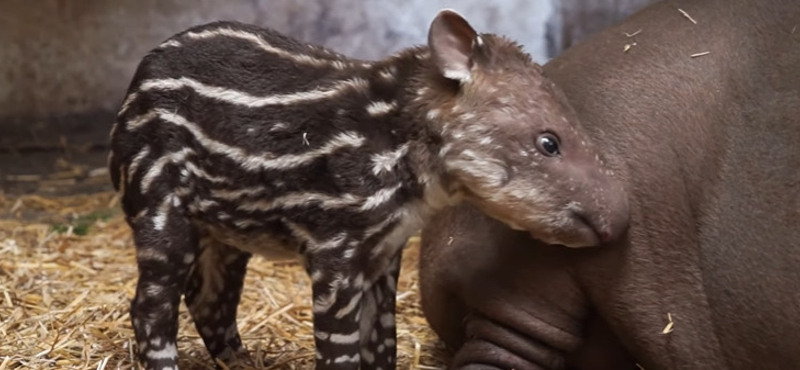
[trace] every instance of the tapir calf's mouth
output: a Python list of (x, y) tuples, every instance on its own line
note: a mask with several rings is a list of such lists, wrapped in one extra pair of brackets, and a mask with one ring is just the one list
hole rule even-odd
[(572, 216), (576, 223), (581, 224), (587, 229), (583, 232), (591, 233), (591, 240), (586, 240), (593, 245), (603, 244), (608, 242), (611, 240), (612, 234), (608, 227), (601, 226), (591, 218), (579, 212), (572, 211)]

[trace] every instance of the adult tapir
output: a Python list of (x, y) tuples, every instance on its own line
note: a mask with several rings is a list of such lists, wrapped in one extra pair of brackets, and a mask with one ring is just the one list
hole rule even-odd
[[(656, 3), (570, 49), (544, 65), (544, 73), (562, 91), (618, 179), (624, 184), (630, 201), (631, 223), (624, 237), (612, 244), (580, 249), (546, 245), (490, 219), (466, 204), (440, 214), (423, 232), (420, 270), (422, 307), (431, 326), (455, 352), (452, 367), (464, 369), (561, 369), (566, 363), (581, 369), (634, 369), (637, 363), (646, 370), (707, 370), (800, 369), (800, 0), (670, 0)], [(570, 158), (570, 148), (563, 147), (562, 160)]]

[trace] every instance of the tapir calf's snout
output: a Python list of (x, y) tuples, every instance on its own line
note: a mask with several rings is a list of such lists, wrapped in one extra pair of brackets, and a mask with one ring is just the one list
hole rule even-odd
[(574, 227), (571, 231), (573, 241), (570, 246), (577, 247), (597, 246), (616, 242), (627, 232), (630, 222), (630, 212), (627, 194), (622, 186), (612, 177), (607, 173), (594, 169), (578, 168), (570, 178), (579, 182), (569, 197), (571, 215)]
[(630, 224), (630, 209), (627, 194), (622, 186), (618, 184), (610, 176), (603, 175), (594, 178), (599, 184), (597, 194), (584, 194), (592, 197), (584, 202), (588, 208), (582, 215), (586, 220), (594, 229), (597, 235), (600, 244), (607, 244), (617, 242), (627, 231)]

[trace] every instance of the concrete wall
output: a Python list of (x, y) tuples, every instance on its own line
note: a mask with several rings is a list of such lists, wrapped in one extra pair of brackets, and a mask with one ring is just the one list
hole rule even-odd
[(521, 42), (537, 61), (543, 62), (586, 35), (602, 28), (629, 13), (633, 3), (641, 4), (652, 0), (264, 0), (27, 0), (1, 0), (0, 5), (0, 147), (27, 145), (34, 142), (52, 142), (65, 135), (78, 142), (102, 142), (138, 62), (147, 51), (171, 35), (193, 25), (220, 19), (230, 19), (271, 27), (297, 38), (328, 47), (355, 57), (373, 59), (382, 57), (404, 47), (424, 42), (430, 20), (441, 7), (458, 9), (479, 31), (504, 34)]
[(489, 2), (478, 0), (446, 1), (440, 0), (367, 1), (353, 0), (256, 0), (252, 1), (180, 0), (37, 0), (33, 6), (30, 0), (5, 0), (0, 3), (0, 46), (0, 115), (42, 116), (82, 112), (94, 109), (113, 110), (119, 104), (138, 61), (149, 50), (165, 38), (190, 26), (219, 19), (232, 19), (271, 27), (301, 39), (333, 48), (345, 54), (363, 58), (379, 58), (405, 46), (424, 42), (428, 24), (437, 10), (442, 7), (452, 7), (462, 12), (478, 29), (508, 34), (519, 39), (538, 57), (543, 57), (544, 23), (553, 12), (549, 1), (506, 0)]

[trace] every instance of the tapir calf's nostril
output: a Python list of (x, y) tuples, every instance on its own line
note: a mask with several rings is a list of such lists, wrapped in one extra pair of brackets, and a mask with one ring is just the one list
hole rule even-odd
[(597, 231), (598, 235), (599, 238), (602, 243), (606, 243), (610, 241), (612, 236), (611, 232), (606, 228), (604, 228)]

